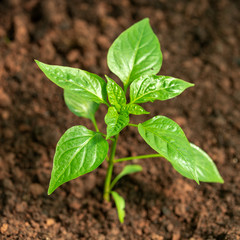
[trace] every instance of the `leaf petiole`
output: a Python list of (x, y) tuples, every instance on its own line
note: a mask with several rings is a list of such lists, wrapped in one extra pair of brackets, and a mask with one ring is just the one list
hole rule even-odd
[[(115, 141), (115, 139), (110, 137), (110, 138), (107, 139), (108, 140)], [(101, 133), (106, 139), (107, 136), (107, 135), (103, 133)]]
[(110, 107), (110, 105), (106, 102), (103, 103), (107, 105), (107, 107)]
[(129, 157), (123, 158), (118, 159), (114, 160), (114, 163), (119, 162), (128, 161), (136, 159), (141, 159), (152, 158), (159, 157), (163, 157), (162, 155), (158, 154), (151, 154), (147, 155), (142, 155)]
[(99, 127), (98, 129), (97, 123), (94, 115), (92, 118), (93, 119), (91, 119), (94, 126), (96, 130), (96, 132), (99, 132)]
[(128, 85), (124, 85), (124, 91), (125, 95), (126, 95), (128, 87)]
[(121, 172), (122, 173), (120, 173), (115, 177), (110, 186), (111, 191), (115, 185), (120, 179), (126, 175), (127, 175), (138, 172), (142, 171), (142, 167), (140, 165), (136, 165), (135, 164), (131, 165), (126, 165)]

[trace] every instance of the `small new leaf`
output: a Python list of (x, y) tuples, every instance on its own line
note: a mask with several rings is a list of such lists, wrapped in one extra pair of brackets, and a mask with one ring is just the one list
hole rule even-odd
[(148, 114), (150, 113), (148, 112), (144, 109), (144, 108), (139, 105), (130, 103), (131, 104), (127, 104), (126, 108), (129, 114), (137, 115)]
[(103, 162), (107, 155), (108, 149), (108, 142), (103, 138), (101, 134), (90, 130), (83, 126), (74, 126), (66, 131), (59, 141), (57, 145), (53, 163), (53, 167), (48, 192), (50, 194), (58, 187), (64, 183), (94, 170)]
[(117, 208), (118, 216), (120, 223), (124, 223), (125, 211), (125, 202), (124, 198), (120, 196), (117, 192), (113, 191), (111, 191), (112, 196), (115, 202)]
[(130, 86), (130, 95), (131, 103), (138, 103), (153, 102), (156, 100), (165, 100), (170, 99), (177, 96), (183, 92), (186, 89), (195, 85), (185, 81), (171, 77), (165, 76), (159, 76), (153, 75), (151, 76), (143, 76), (135, 80)]
[(190, 144), (187, 139), (184, 133), (178, 124), (166, 117), (162, 116), (157, 116), (145, 122), (138, 125), (138, 129), (140, 134), (147, 143), (156, 151), (168, 160), (179, 173), (191, 179), (194, 179), (198, 184), (199, 182), (196, 170), (196, 164), (191, 149)]
[(107, 125), (107, 139), (111, 138), (110, 137), (115, 135), (119, 133), (122, 129), (128, 125), (129, 121), (129, 117), (128, 112), (124, 111), (120, 111), (122, 112), (118, 113), (115, 107), (110, 107), (109, 106), (108, 111), (105, 117), (105, 122)]
[(209, 182), (224, 183), (224, 181), (220, 174), (219, 173), (216, 166), (212, 160), (208, 155), (208, 154), (194, 144), (190, 143), (191, 149), (192, 147), (193, 154), (192, 154), (194, 158), (196, 166), (197, 176), (198, 174), (199, 181), (205, 182)]
[(82, 97), (82, 95), (78, 92), (64, 89), (64, 99), (66, 104), (71, 112), (80, 117), (83, 117), (93, 120), (96, 112), (99, 106), (100, 105), (92, 101), (87, 100), (87, 99)]
[(101, 78), (97, 75), (92, 73), (75, 68), (66, 67), (54, 65), (49, 65), (35, 60), (35, 61), (39, 67), (49, 79), (61, 88), (78, 92), (83, 97), (89, 100), (93, 101), (97, 103), (104, 103), (108, 105), (106, 101), (107, 96), (106, 89), (106, 82)]
[(146, 18), (139, 22), (135, 24), (122, 33), (114, 42), (108, 51), (107, 60), (108, 65), (111, 71), (119, 77), (124, 84), (125, 90), (131, 82), (137, 78), (144, 75), (148, 74), (150, 75), (158, 73), (162, 64), (162, 55), (160, 47), (160, 44), (149, 23), (149, 19)]
[(128, 165), (126, 166), (125, 166), (121, 173), (118, 174), (112, 182), (110, 188), (111, 190), (119, 180), (126, 175), (132, 174), (138, 172), (142, 171), (142, 167), (139, 165)]
[(126, 104), (126, 99), (125, 94), (123, 90), (117, 83), (107, 76), (105, 75), (106, 78), (108, 82), (107, 83), (107, 89), (108, 99), (111, 105), (115, 106), (115, 107), (119, 113), (121, 109), (121, 108), (125, 106)]

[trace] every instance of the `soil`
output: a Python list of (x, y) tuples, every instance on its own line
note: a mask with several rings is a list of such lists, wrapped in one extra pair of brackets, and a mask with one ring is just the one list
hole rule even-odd
[[(62, 240), (88, 239), (107, 240), (150, 239), (155, 240), (170, 239), (174, 240), (187, 239), (195, 240), (202, 239), (232, 240), (240, 239), (240, 154), (239, 150), (240, 142), (240, 53), (239, 42), (240, 2), (235, 0), (170, 1), (164, 0), (105, 0), (50, 0), (0, 0), (0, 207), (0, 239), (53, 239)], [(160, 41), (164, 59), (160, 74), (178, 77), (196, 85), (173, 100), (143, 105), (150, 112), (150, 116), (131, 117), (134, 124), (160, 114), (167, 116), (176, 121), (184, 130), (189, 140), (201, 147), (212, 157), (225, 181), (224, 185), (203, 183), (199, 185), (177, 173), (165, 159), (147, 159), (135, 161), (143, 166), (142, 172), (126, 177), (119, 182), (115, 189), (126, 199), (126, 217), (124, 225), (119, 224), (114, 203), (107, 204), (102, 201), (102, 191), (107, 165), (104, 163), (95, 171), (63, 185), (49, 197), (47, 191), (56, 143), (65, 130), (74, 125), (82, 124), (93, 130), (92, 124), (88, 120), (74, 116), (65, 105), (62, 94), (62, 90), (49, 81), (37, 67), (32, 59), (37, 59), (43, 62), (81, 68), (101, 75), (110, 74), (106, 62), (107, 51), (112, 42), (123, 30), (144, 17), (149, 17), (152, 26)], [(117, 151), (117, 157), (153, 153), (132, 126), (123, 131)], [(97, 113), (100, 129), (105, 132), (104, 116), (107, 110), (103, 105)], [(125, 163), (119, 163), (114, 170), (114, 174), (119, 173)]]

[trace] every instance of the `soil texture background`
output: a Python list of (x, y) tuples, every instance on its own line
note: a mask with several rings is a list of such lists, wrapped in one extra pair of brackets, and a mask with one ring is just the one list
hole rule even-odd
[[(177, 0), (108, 0), (104, 1), (98, 0), (0, 0), (0, 239), (39, 239), (76, 240), (81, 239), (112, 240), (138, 240), (189, 239), (194, 240), (203, 239), (231, 240), (240, 239), (240, 151), (240, 49), (239, 44), (240, 2), (235, 0), (203, 0), (199, 1)], [(176, 121), (184, 130), (189, 140), (204, 149), (214, 160), (226, 183), (220, 184), (197, 183), (184, 178), (173, 169), (169, 162), (163, 159), (148, 159), (133, 161), (143, 166), (142, 172), (126, 177), (117, 184), (116, 189), (126, 200), (126, 216), (124, 224), (119, 224), (114, 203), (107, 204), (102, 202), (102, 192), (107, 165), (104, 163), (95, 171), (63, 185), (50, 196), (47, 195), (55, 146), (60, 137), (69, 127), (81, 124), (93, 129), (91, 122), (86, 119), (76, 117), (67, 108), (64, 102), (62, 90), (49, 81), (38, 68), (33, 60), (37, 59), (45, 63), (77, 67), (104, 76), (104, 74), (114, 77), (109, 71), (106, 62), (107, 51), (114, 39), (125, 29), (145, 17), (149, 17), (153, 29), (160, 41), (163, 54), (163, 65), (159, 74), (173, 76), (194, 83), (195, 87), (189, 89), (175, 99), (145, 104), (144, 108), (152, 113), (148, 116), (132, 117), (130, 122), (135, 123), (144, 121), (156, 115), (164, 115)], [(130, 127), (123, 130), (117, 150), (117, 158), (137, 155), (154, 153), (142, 139), (135, 128)], [(105, 131), (104, 115), (107, 109), (103, 106), (96, 112), (100, 130)], [(125, 163), (119, 163), (114, 169), (114, 175), (120, 172)]]

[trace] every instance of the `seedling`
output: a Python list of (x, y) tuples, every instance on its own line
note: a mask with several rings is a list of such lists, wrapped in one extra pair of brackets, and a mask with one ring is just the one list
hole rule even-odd
[[(48, 194), (52, 193), (62, 184), (94, 170), (106, 160), (108, 164), (103, 195), (104, 200), (110, 201), (110, 194), (113, 198), (116, 205), (120, 222), (123, 223), (125, 214), (125, 201), (114, 189), (115, 184), (125, 175), (141, 171), (142, 167), (138, 165), (128, 165), (124, 167), (121, 173), (112, 180), (113, 167), (115, 163), (137, 159), (163, 157), (171, 163), (175, 170), (184, 176), (197, 182), (224, 182), (211, 158), (200, 148), (189, 142), (180, 126), (169, 118), (160, 115), (139, 124), (130, 123), (129, 115), (150, 114), (139, 104), (158, 100), (162, 101), (178, 96), (186, 89), (194, 85), (179, 79), (167, 76), (157, 75), (162, 64), (162, 55), (158, 39), (152, 30), (148, 19), (143, 19), (122, 33), (114, 42), (108, 51), (107, 60), (108, 66), (113, 73), (118, 76), (123, 83), (123, 90), (111, 77), (106, 76), (107, 83), (99, 76), (80, 69), (45, 64), (36, 60), (39, 67), (52, 82), (64, 89), (64, 98), (68, 107), (75, 115), (90, 119), (95, 127), (95, 131), (90, 130), (83, 126), (73, 126), (64, 133), (57, 145), (49, 187)], [(142, 137), (151, 148), (155, 150), (157, 154), (134, 156), (116, 159), (115, 155), (119, 133), (127, 126), (136, 127)], [(107, 104), (108, 111), (104, 119), (107, 126), (105, 134), (99, 131), (95, 117), (99, 104)], [(127, 103), (126, 94), (130, 86), (130, 101)]]

